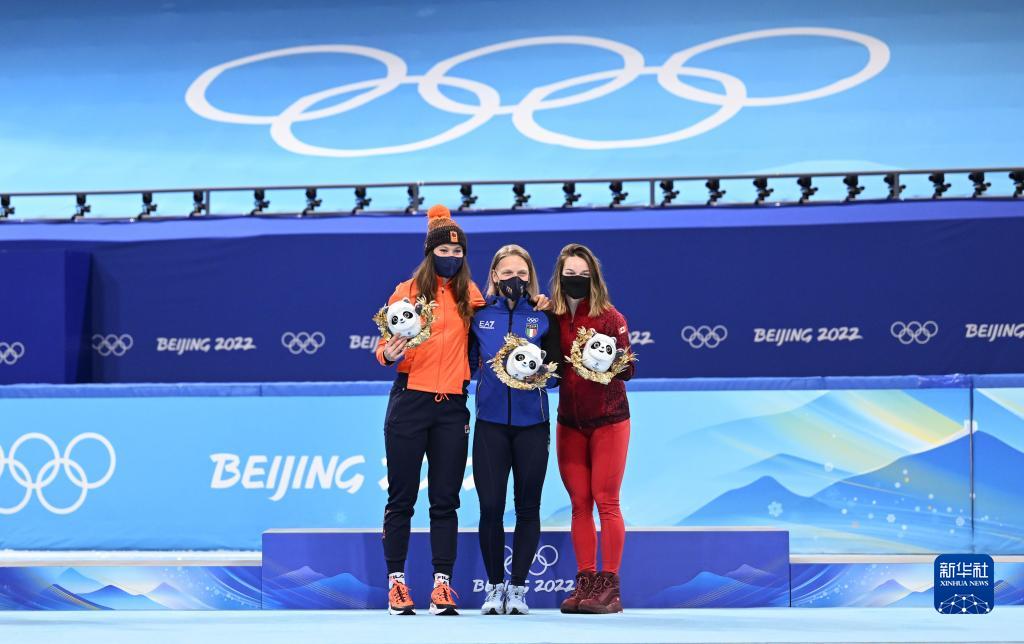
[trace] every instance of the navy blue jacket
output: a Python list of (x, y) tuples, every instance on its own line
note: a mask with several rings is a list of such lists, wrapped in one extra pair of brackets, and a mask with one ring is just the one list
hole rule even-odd
[[(512, 333), (528, 340), (546, 352), (544, 363), (556, 362), (561, 373), (563, 363), (558, 319), (546, 311), (535, 311), (526, 297), (518, 301), (515, 307), (509, 310), (506, 297), (495, 295), (486, 296), (486, 306), (476, 311), (471, 324), (469, 340), (469, 367), (478, 379), (476, 394), (476, 418), (493, 423), (523, 427), (549, 422), (548, 398), (545, 389), (521, 390), (510, 388), (499, 380), (488, 362), (503, 346), (505, 334)], [(550, 378), (547, 384), (548, 388), (557, 386), (558, 378)]]

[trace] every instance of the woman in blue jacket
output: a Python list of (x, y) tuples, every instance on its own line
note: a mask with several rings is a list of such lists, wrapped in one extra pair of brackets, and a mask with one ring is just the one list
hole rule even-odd
[[(543, 363), (563, 363), (557, 318), (545, 311), (537, 311), (531, 303), (540, 294), (534, 262), (526, 250), (516, 245), (507, 245), (498, 250), (491, 264), (485, 306), (474, 314), (469, 341), (470, 367), (477, 373), (476, 418), (472, 454), (474, 480), (480, 503), (479, 537), (488, 580), (482, 614), (527, 614), (528, 608), (525, 599), (527, 575), (539, 543), (540, 531), (540, 501), (547, 465), (550, 440), (549, 408), (546, 389), (525, 390), (511, 388), (499, 379), (488, 362), (505, 345), (505, 335), (512, 333), (538, 346), (545, 352)], [(505, 583), (504, 512), (510, 471), (513, 476), (516, 520), (510, 582)], [(556, 386), (557, 379), (550, 378), (547, 386)]]

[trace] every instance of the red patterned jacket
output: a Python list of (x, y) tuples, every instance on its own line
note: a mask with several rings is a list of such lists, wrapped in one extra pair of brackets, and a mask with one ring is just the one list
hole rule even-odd
[[(622, 421), (630, 417), (625, 384), (635, 374), (635, 366), (632, 362), (629, 367), (606, 385), (584, 379), (577, 375), (571, 365), (567, 364), (560, 371), (561, 378), (559, 389), (558, 422), (563, 425), (583, 430), (591, 430), (598, 427)], [(594, 328), (597, 332), (616, 338), (616, 348), (629, 348), (629, 333), (625, 319), (614, 307), (596, 317), (589, 317), (589, 300), (584, 298), (578, 305), (574, 315), (568, 312), (558, 317), (563, 355), (568, 357), (579, 327)]]

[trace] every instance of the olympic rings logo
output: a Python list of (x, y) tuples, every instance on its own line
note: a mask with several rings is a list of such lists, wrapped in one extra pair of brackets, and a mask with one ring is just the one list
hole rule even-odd
[(92, 347), (99, 355), (104, 357), (111, 356), (120, 357), (126, 354), (132, 347), (134, 343), (133, 337), (128, 334), (119, 335), (115, 334), (101, 335), (103, 334), (96, 334), (92, 336)]
[(937, 335), (939, 329), (937, 323), (933, 321), (927, 321), (923, 323), (916, 321), (912, 321), (905, 323), (901, 321), (895, 321), (890, 328), (891, 335), (904, 345), (909, 345), (913, 343), (921, 344), (925, 344)]
[[(542, 576), (559, 560), (559, 554), (556, 548), (548, 543), (540, 547), (535, 554), (529, 570), (529, 574), (538, 577)], [(504, 567), (507, 574), (512, 575), (510, 568), (513, 557), (513, 552), (512, 548), (506, 545), (505, 550), (507, 554), (504, 561)], [(543, 567), (537, 573), (534, 569), (534, 564), (538, 564)]]
[[(110, 442), (100, 434), (89, 432), (80, 434), (73, 439), (61, 454), (54, 440), (44, 434), (33, 432), (23, 435), (14, 442), (5, 456), (2, 446), (0, 446), (0, 479), (1, 481), (8, 467), (13, 481), (24, 488), (25, 492), (20, 502), (12, 507), (0, 507), (0, 515), (12, 515), (26, 507), (34, 493), (42, 506), (53, 514), (66, 515), (77, 511), (85, 501), (88, 491), (96, 489), (107, 483), (113, 475), (116, 467), (116, 453)], [(77, 445), (86, 440), (94, 440), (104, 446), (108, 452), (109, 464), (105, 474), (97, 481), (89, 481), (82, 466), (71, 458), (72, 452)], [(17, 459), (17, 452), (26, 441), (37, 440), (45, 444), (52, 451), (52, 458), (40, 468), (33, 478), (24, 463)], [(78, 497), (71, 505), (61, 508), (51, 504), (42, 491), (55, 481), (61, 469), (70, 482), (80, 490)]]
[(311, 355), (315, 353), (326, 344), (326, 338), (324, 333), (317, 331), (312, 333), (304, 332), (286, 332), (282, 335), (281, 340), (282, 345), (293, 355), (297, 355), (304, 353)]
[(24, 344), (20, 342), (14, 342), (10, 343), (4, 342), (0, 342), (0, 364), (10, 366), (12, 366), (20, 360), (25, 354), (26, 350)]
[(705, 348), (714, 349), (727, 339), (728, 335), (727, 327), (720, 325), (711, 326), (707, 325), (694, 326), (688, 325), (681, 329), (681, 338), (694, 349), (698, 349)]
[[(497, 115), (510, 115), (515, 128), (524, 136), (541, 143), (578, 149), (595, 150), (638, 148), (668, 144), (701, 135), (725, 123), (745, 107), (777, 106), (819, 99), (848, 90), (878, 75), (887, 65), (891, 56), (887, 45), (879, 39), (858, 32), (822, 27), (791, 27), (751, 31), (720, 38), (673, 53), (661, 66), (648, 66), (641, 52), (626, 44), (600, 37), (569, 35), (528, 37), (488, 45), (440, 61), (422, 75), (409, 75), (405, 61), (391, 52), (361, 45), (330, 44), (289, 47), (238, 58), (207, 69), (194, 80), (186, 91), (185, 102), (194, 113), (214, 121), (243, 125), (269, 126), (272, 139), (281, 147), (293, 153), (322, 157), (351, 158), (415, 152), (453, 141), (482, 126)], [(749, 97), (745, 84), (733, 74), (687, 65), (694, 56), (722, 47), (755, 40), (794, 36), (817, 36), (849, 41), (862, 45), (868, 52), (868, 62), (856, 73), (815, 89), (777, 96)], [(268, 60), (307, 54), (341, 54), (373, 59), (385, 65), (384, 76), (341, 85), (302, 96), (278, 114), (250, 114), (226, 111), (212, 105), (206, 96), (210, 87), (224, 72)], [(662, 89), (679, 98), (719, 107), (714, 113), (696, 123), (668, 133), (644, 137), (612, 140), (585, 139), (546, 129), (536, 121), (537, 112), (577, 105), (604, 97), (628, 85), (641, 76), (654, 76)], [(336, 116), (354, 110), (392, 91), (401, 85), (415, 85), (421, 98), (431, 107), (468, 118), (439, 134), (414, 142), (360, 149), (323, 147), (300, 140), (293, 130), (294, 124)], [(520, 102), (512, 104), (503, 103), (497, 90), (482, 82), (448, 75), (456, 66), (494, 53), (549, 44), (591, 47), (615, 53), (623, 60), (621, 68), (585, 74), (533, 88)], [(475, 94), (477, 104), (455, 101), (441, 92), (441, 86), (457, 88)], [(681, 81), (680, 76), (708, 79), (720, 84), (723, 93), (710, 92)], [(337, 97), (348, 97), (324, 108), (317, 105)], [(564, 96), (564, 91), (582, 86), (589, 88)]]

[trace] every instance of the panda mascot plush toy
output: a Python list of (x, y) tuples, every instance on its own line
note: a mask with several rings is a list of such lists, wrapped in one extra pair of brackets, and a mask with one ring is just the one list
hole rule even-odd
[(518, 381), (523, 381), (537, 373), (543, 366), (543, 360), (547, 353), (535, 345), (527, 343), (517, 347), (509, 353), (505, 366), (506, 372)]
[(623, 353), (616, 349), (616, 338), (595, 332), (587, 343), (582, 355), (582, 362), (585, 367), (599, 373), (607, 372), (615, 360)]
[(414, 305), (406, 297), (387, 307), (386, 313), (387, 327), (394, 336), (409, 338), (415, 337), (422, 331), (421, 321), (422, 305), (418, 304)]

